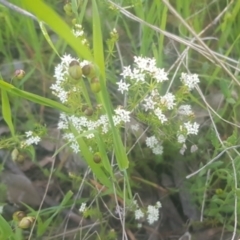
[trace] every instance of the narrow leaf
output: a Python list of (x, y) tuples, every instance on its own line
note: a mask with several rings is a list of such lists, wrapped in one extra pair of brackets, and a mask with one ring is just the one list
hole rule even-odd
[(105, 64), (104, 59), (103, 40), (101, 28), (101, 20), (99, 14), (97, 5), (95, 0), (92, 0), (92, 7), (93, 25), (93, 46), (94, 58), (95, 62), (98, 66), (100, 70), (101, 75), (105, 80)]
[(11, 132), (12, 136), (14, 135), (14, 128), (12, 120), (11, 107), (10, 105), (8, 96), (6, 91), (2, 89), (1, 93), (2, 99), (2, 112), (3, 118), (7, 124)]
[(21, 90), (6, 82), (2, 80), (0, 80), (0, 88), (3, 92), (3, 89), (9, 92), (14, 95), (21, 97), (41, 105), (47, 106), (56, 109), (61, 110), (59, 111), (70, 113), (71, 111), (70, 109), (63, 105), (53, 100), (31, 93)]
[(39, 19), (39, 21), (43, 21), (44, 22), (50, 27), (72, 47), (78, 55), (82, 57), (87, 60), (92, 60), (93, 58), (91, 53), (87, 46), (83, 45), (80, 39), (76, 38), (73, 34), (70, 28), (53, 9), (46, 4), (45, 5), (44, 1), (38, 0), (22, 0), (23, 5)]
[(48, 34), (48, 33), (45, 27), (43, 22), (39, 22), (40, 27), (43, 34), (45, 38), (49, 44), (56, 54), (60, 57), (60, 55), (59, 55), (57, 50), (52, 42), (52, 41), (49, 35)]

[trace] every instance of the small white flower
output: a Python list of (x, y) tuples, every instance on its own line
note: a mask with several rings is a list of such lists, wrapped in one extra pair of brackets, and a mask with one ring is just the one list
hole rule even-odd
[(132, 206), (136, 207), (134, 208), (139, 208), (139, 206), (137, 200), (133, 200), (132, 202)]
[(163, 153), (163, 146), (159, 145), (155, 146), (157, 147), (152, 148), (152, 152), (156, 155), (162, 155)]
[(137, 67), (141, 72), (146, 71), (150, 73), (154, 72), (154, 71), (156, 68), (156, 60), (152, 58), (140, 57), (138, 57), (134, 56), (134, 62), (136, 63)]
[(32, 131), (28, 131), (26, 132), (25, 133), (26, 137), (30, 137), (33, 136), (33, 132)]
[(161, 155), (163, 152), (163, 147), (160, 143), (155, 136), (150, 136), (152, 137), (147, 137), (146, 140), (146, 145), (151, 149), (152, 149), (153, 154), (157, 155)]
[(27, 138), (24, 142), (23, 145), (29, 146), (33, 144), (37, 145), (41, 140), (41, 138), (39, 136), (35, 135), (34, 134), (32, 131), (28, 131), (26, 132), (25, 133), (25, 134)]
[(142, 210), (141, 209), (137, 209), (136, 211), (135, 209), (135, 220), (138, 220), (144, 217), (144, 214)]
[(74, 134), (72, 133), (66, 133), (64, 134), (63, 135), (63, 139), (67, 139), (69, 142), (73, 142), (75, 139)]
[(113, 115), (113, 120), (114, 126), (116, 126), (120, 124), (121, 122), (121, 118), (119, 116), (115, 115), (114, 117)]
[(198, 135), (196, 134), (198, 134), (199, 124), (195, 122), (193, 124), (190, 122), (186, 122), (188, 123), (184, 123), (184, 127), (185, 127), (187, 131), (187, 135), (192, 134)]
[(131, 79), (136, 81), (136, 83), (142, 82), (143, 83), (145, 82), (145, 78), (146, 74), (141, 72), (139, 69), (135, 68), (134, 67), (133, 72), (131, 76)]
[(197, 144), (196, 146), (195, 144), (191, 146), (190, 152), (193, 153), (197, 151), (198, 149)]
[(163, 114), (161, 109), (159, 108), (158, 108), (154, 110), (154, 113), (158, 118), (161, 122), (162, 124), (167, 121), (167, 119), (165, 115)]
[(181, 115), (187, 115), (188, 116), (193, 114), (192, 110), (190, 105), (181, 105), (178, 110), (178, 113)]
[(75, 24), (74, 26), (78, 29), (82, 29), (82, 25), (80, 24)]
[(81, 40), (81, 42), (84, 46), (85, 45), (88, 43), (86, 38), (85, 38)]
[(142, 223), (138, 223), (137, 226), (138, 229), (142, 228)]
[(67, 92), (63, 90), (62, 90), (58, 92), (57, 95), (60, 100), (62, 103), (66, 103), (68, 99), (68, 92)]
[(79, 212), (84, 212), (86, 209), (86, 203), (82, 203), (79, 209)]
[(175, 101), (175, 96), (171, 93), (167, 93), (167, 94), (161, 97), (160, 98), (161, 103), (166, 106), (168, 110), (174, 109), (172, 108), (177, 104), (173, 101)]
[(115, 210), (116, 211), (114, 212), (120, 216), (124, 216), (125, 214), (124, 210), (121, 206), (117, 205)]
[(138, 131), (140, 127), (139, 128), (139, 124), (132, 124), (131, 127), (132, 130), (137, 132)]
[(192, 74), (182, 73), (181, 76), (180, 80), (184, 83), (183, 84), (187, 86), (189, 90), (190, 91), (194, 89), (195, 87), (200, 81), (197, 74)]
[(80, 63), (81, 68), (82, 68), (87, 65), (90, 65), (92, 63), (90, 61), (84, 60)]
[(85, 126), (86, 128), (87, 122), (87, 118), (83, 116), (84, 117), (78, 117), (74, 115), (73, 115), (69, 117), (69, 120), (75, 129), (79, 132), (81, 132), (82, 131)]
[(72, 142), (70, 146), (72, 149), (74, 153), (76, 153), (80, 152), (79, 146), (77, 142), (75, 141), (73, 142)]
[(56, 82), (50, 86), (50, 89), (52, 89), (52, 93), (58, 97), (62, 103), (66, 103), (68, 99), (69, 93), (71, 93), (72, 89), (70, 92), (69, 87), (68, 83), (67, 85), (65, 84), (68, 80), (69, 73), (68, 72), (69, 64), (74, 60), (79, 62), (80, 64), (79, 60), (74, 58), (70, 55), (65, 54), (61, 59), (61, 63), (56, 66), (55, 69), (54, 77), (56, 78)]
[(53, 76), (57, 79), (56, 80), (60, 82), (64, 80), (64, 69), (62, 65), (60, 64), (59, 64), (55, 67), (55, 71)]
[(66, 115), (63, 113), (61, 113), (59, 117), (58, 128), (59, 129), (68, 129), (68, 122), (67, 115)]
[(126, 123), (126, 122), (130, 122), (130, 112), (125, 110), (121, 108), (118, 108), (114, 110), (116, 114), (116, 120), (118, 117), (118, 120), (116, 121), (117, 123), (119, 119), (120, 122), (122, 121)]
[(122, 79), (121, 81), (120, 81), (116, 83), (118, 86), (118, 91), (119, 91), (123, 94), (124, 91), (128, 91), (129, 89), (130, 84), (125, 83)]
[(83, 30), (73, 29), (72, 28), (72, 32), (75, 37), (79, 37), (84, 35), (84, 31)]
[(60, 64), (64, 66), (64, 65), (68, 67), (70, 63), (74, 60), (78, 60), (74, 58), (69, 54), (65, 54), (65, 56), (64, 54), (62, 58), (61, 56), (61, 60), (62, 60)]
[(147, 211), (147, 220), (150, 225), (157, 221), (158, 221), (159, 217), (159, 209), (157, 207), (149, 205)]
[(155, 206), (157, 207), (155, 208), (161, 208), (162, 206), (161, 202), (159, 201), (157, 201)]
[(37, 145), (41, 140), (42, 139), (38, 136), (33, 136), (29, 137), (26, 141), (25, 139), (25, 143), (28, 147), (29, 146), (33, 144)]
[(183, 155), (184, 155), (185, 152), (187, 148), (186, 144), (183, 144), (182, 148), (180, 150), (180, 154)]
[(149, 96), (145, 98), (144, 101), (145, 103), (143, 105), (145, 111), (152, 110), (154, 109), (156, 102), (153, 101), (153, 97), (151, 96)]
[(124, 76), (122, 77), (125, 78), (129, 78), (127, 77), (131, 78), (132, 76), (132, 71), (130, 66), (125, 66), (122, 73), (120, 75)]
[(155, 136), (150, 136), (152, 137), (147, 137), (146, 140), (146, 144), (149, 148), (153, 148), (159, 143)]
[(87, 137), (85, 138), (89, 139), (94, 138), (95, 135), (92, 133), (89, 134), (85, 136)]
[(96, 121), (97, 126), (102, 128), (102, 132), (105, 133), (107, 133), (109, 129), (109, 121), (107, 115), (105, 114), (106, 115), (101, 115), (97, 121), (97, 123)]
[(161, 69), (157, 68), (154, 73), (153, 77), (156, 79), (157, 83), (161, 83), (161, 82), (169, 80), (168, 79), (167, 74), (164, 69)]
[(186, 139), (186, 138), (183, 134), (179, 134), (177, 137), (178, 144), (179, 143), (185, 143)]

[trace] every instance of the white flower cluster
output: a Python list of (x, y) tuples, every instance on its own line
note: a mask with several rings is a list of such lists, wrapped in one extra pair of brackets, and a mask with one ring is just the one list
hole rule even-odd
[(86, 209), (86, 203), (82, 203), (79, 209), (79, 212), (84, 212)]
[(80, 38), (81, 42), (83, 45), (87, 45), (88, 47), (88, 43), (89, 44), (87, 39), (86, 39), (82, 25), (78, 24), (75, 24), (73, 29), (72, 30), (73, 35), (77, 38)]
[(41, 138), (33, 133), (32, 131), (29, 131), (25, 132), (25, 134), (27, 138), (23, 143), (22, 145), (25, 146), (29, 146), (33, 144), (37, 145), (41, 140)]
[(142, 211), (144, 210), (140, 209), (136, 201), (134, 201), (134, 207), (136, 208), (134, 212), (135, 214), (135, 220), (140, 220), (146, 218), (147, 221), (150, 225), (157, 221), (158, 221), (159, 217), (159, 210), (162, 206), (160, 202), (158, 200), (154, 206), (150, 205), (147, 207), (147, 211)]
[(188, 135), (196, 135), (198, 134), (199, 124), (195, 122), (193, 123), (192, 123), (188, 121), (189, 122), (182, 124), (184, 125), (180, 125), (179, 130), (177, 134), (178, 138), (178, 142), (181, 143), (185, 143), (186, 139)]
[(179, 115), (189, 116), (193, 115), (193, 112), (190, 105), (181, 105), (180, 107), (179, 105), (178, 112)]
[[(177, 134), (177, 141), (181, 144), (185, 144), (188, 135), (197, 135), (199, 126), (196, 122), (192, 122), (192, 118), (194, 115), (190, 105), (179, 105), (180, 99), (176, 99), (175, 95), (169, 92), (164, 95), (159, 94), (163, 82), (168, 80), (167, 74), (164, 70), (157, 67), (155, 59), (139, 57), (134, 57), (134, 66), (132, 70), (130, 66), (124, 67), (123, 71), (121, 74), (123, 78), (117, 83), (119, 92), (124, 93), (128, 92), (128, 100), (134, 94), (133, 101), (139, 101), (139, 105), (137, 107), (141, 106), (145, 114), (149, 114), (149, 118), (145, 122), (152, 124), (156, 127), (156, 123), (159, 122), (159, 129), (162, 125), (167, 126), (175, 125), (173, 129)], [(182, 73), (180, 79), (182, 81), (183, 85), (187, 87), (189, 91), (194, 89), (199, 82), (198, 74), (192, 74)], [(146, 139), (147, 146), (152, 149), (153, 153), (162, 155), (163, 149), (159, 141), (155, 135)], [(139, 99), (136, 96), (137, 91), (146, 93), (145, 97), (139, 94)], [(170, 121), (174, 119), (175, 123)], [(180, 125), (179, 130), (176, 128)], [(162, 131), (164, 134), (164, 129)]]
[(192, 74), (182, 73), (181, 76), (180, 80), (182, 81), (184, 85), (188, 87), (189, 91), (193, 90), (199, 82), (200, 82), (197, 74)]
[(156, 155), (161, 155), (163, 152), (163, 147), (160, 142), (159, 142), (155, 136), (150, 136), (152, 137), (147, 137), (146, 140), (146, 144), (151, 150), (152, 148), (152, 152)]
[[(73, 115), (68, 117), (65, 113), (61, 113), (59, 119), (58, 125), (58, 129), (67, 130), (68, 130), (72, 127), (69, 126), (73, 126), (79, 134), (84, 134), (85, 132), (85, 137), (89, 139), (93, 138), (94, 136), (94, 130), (99, 129), (104, 134), (108, 132), (110, 128), (109, 120), (107, 116), (108, 115), (102, 115), (96, 120), (91, 120), (84, 116), (80, 116), (80, 117)], [(130, 121), (130, 112), (120, 108), (115, 109), (115, 115), (113, 115), (113, 118), (114, 126), (118, 126), (120, 124), (125, 123)], [(66, 132), (62, 137), (70, 142), (70, 146), (76, 154), (80, 151), (79, 146), (72, 132)]]
[(61, 63), (56, 66), (54, 76), (56, 80), (56, 82), (50, 86), (50, 88), (55, 96), (57, 96), (62, 103), (67, 103), (68, 99), (68, 97), (74, 92), (76, 92), (80, 89), (77, 89), (76, 84), (74, 86), (69, 84), (69, 71), (68, 73), (69, 66), (72, 61), (76, 61), (79, 62), (80, 66), (82, 67), (88, 64), (90, 62), (86, 61), (80, 62), (79, 60), (74, 58), (70, 55), (66, 54), (61, 59)]
[[(58, 124), (58, 129), (62, 129), (65, 133), (62, 137), (68, 141), (69, 141), (70, 146), (76, 154), (80, 151), (78, 143), (75, 136), (71, 131), (71, 125), (76, 129), (77, 133), (83, 135), (88, 139), (94, 138), (94, 130), (98, 129), (104, 134), (108, 132), (110, 128), (110, 125), (108, 117), (106, 114), (101, 115), (96, 119), (97, 116), (91, 117), (75, 115), (68, 116), (67, 114), (61, 113)], [(76, 99), (80, 98), (82, 93), (81, 86), (75, 83), (77, 81), (72, 81), (69, 75), (69, 66), (73, 61), (78, 62), (81, 68), (91, 63), (85, 60), (80, 62), (79, 60), (74, 58), (70, 55), (64, 55), (61, 59), (61, 63), (56, 66), (54, 76), (56, 78), (56, 82), (51, 85), (52, 93), (58, 97), (62, 103), (70, 105), (69, 103), (72, 103), (73, 96), (77, 96)], [(121, 107), (114, 110), (113, 119), (114, 127), (124, 123), (130, 122), (130, 111), (125, 110)]]
[(55, 69), (54, 78), (55, 76), (56, 80), (55, 84), (52, 84), (50, 88), (51, 89), (53, 94), (59, 98), (62, 103), (66, 103), (68, 99), (69, 94), (71, 94), (72, 89), (69, 89), (69, 87), (67, 83), (67, 81), (69, 77), (68, 68), (69, 68), (69, 64), (74, 60), (78, 61), (78, 60), (72, 57), (70, 56), (72, 55), (64, 55), (61, 60), (62, 60), (61, 63), (56, 66)]
[[(182, 149), (181, 147), (180, 154), (181, 152), (182, 156), (187, 148), (187, 147), (185, 143), (188, 135), (197, 135), (198, 133), (199, 128), (199, 124), (195, 122), (193, 123), (192, 123), (188, 121), (182, 125), (180, 125), (179, 130), (177, 133), (177, 139), (178, 143), (182, 144)], [(191, 111), (188, 112), (191, 113)]]
[(129, 90), (130, 84), (126, 83), (126, 80), (132, 80), (136, 83), (145, 83), (146, 79), (149, 77), (154, 80), (158, 83), (168, 80), (167, 73), (163, 70), (165, 69), (161, 69), (156, 66), (156, 60), (151, 58), (136, 57), (135, 55), (134, 60), (135, 66), (132, 70), (130, 66), (124, 67), (123, 73), (122, 71), (121, 75), (124, 78), (117, 83), (118, 87), (118, 91), (122, 92), (120, 93), (126, 92)]
[(73, 35), (76, 37), (83, 37), (84, 36), (84, 32), (82, 27), (83, 26), (79, 24), (75, 24), (73, 29), (72, 30)]
[(115, 215), (116, 214), (123, 217), (125, 216), (125, 212), (124, 208), (119, 205), (116, 205), (115, 211)]

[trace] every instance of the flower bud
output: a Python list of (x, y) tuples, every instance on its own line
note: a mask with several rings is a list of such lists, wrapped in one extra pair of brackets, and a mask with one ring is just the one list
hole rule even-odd
[(77, 23), (77, 19), (75, 18), (73, 18), (71, 22), (72, 22), (73, 26), (74, 25)]
[(66, 3), (63, 8), (66, 14), (66, 15), (71, 16), (73, 15), (71, 3)]
[(14, 74), (14, 78), (19, 79), (17, 80), (21, 80), (25, 75), (25, 72), (21, 69), (17, 69), (19, 70), (15, 70)]
[(97, 77), (95, 77), (91, 79), (90, 87), (91, 87), (92, 92), (97, 93), (101, 91), (101, 88), (99, 80)]
[(20, 152), (18, 152), (20, 151), (16, 148), (15, 147), (11, 153), (12, 160), (15, 162), (22, 163), (24, 162), (26, 156), (22, 153)]
[(11, 153), (11, 157), (13, 161), (16, 161), (18, 157), (19, 153), (18, 149), (16, 148), (15, 147)]
[(17, 222), (21, 221), (26, 215), (23, 211), (16, 211), (18, 212), (14, 212), (13, 216), (13, 220)]
[(215, 190), (215, 193), (218, 195), (220, 195), (224, 193), (224, 191), (220, 188), (219, 188)]
[(88, 63), (90, 64), (87, 64), (82, 67), (82, 71), (83, 75), (91, 79), (97, 76), (97, 73), (96, 68), (92, 63)]
[(95, 153), (93, 157), (93, 161), (98, 164), (99, 163), (101, 162), (101, 156), (99, 152), (98, 152), (96, 153)]
[(73, 79), (78, 80), (82, 77), (82, 70), (80, 65), (78, 61), (77, 60), (73, 60), (69, 65), (69, 69), (68, 70), (69, 74)]
[(24, 229), (30, 228), (33, 224), (35, 220), (35, 218), (33, 217), (27, 216), (29, 217), (23, 217), (21, 221), (19, 222), (18, 227)]
[(87, 116), (92, 116), (93, 114), (93, 109), (92, 108), (88, 108), (84, 110), (84, 114)]
[(26, 157), (26, 155), (22, 153), (19, 153), (17, 158), (16, 161), (18, 163), (23, 163), (25, 161)]

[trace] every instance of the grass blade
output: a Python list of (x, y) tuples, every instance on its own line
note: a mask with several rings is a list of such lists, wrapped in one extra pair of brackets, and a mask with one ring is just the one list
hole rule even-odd
[(2, 89), (1, 93), (2, 99), (2, 112), (3, 118), (7, 124), (11, 132), (12, 136), (14, 136), (14, 128), (12, 120), (11, 108), (10, 105), (8, 95), (6, 91)]

